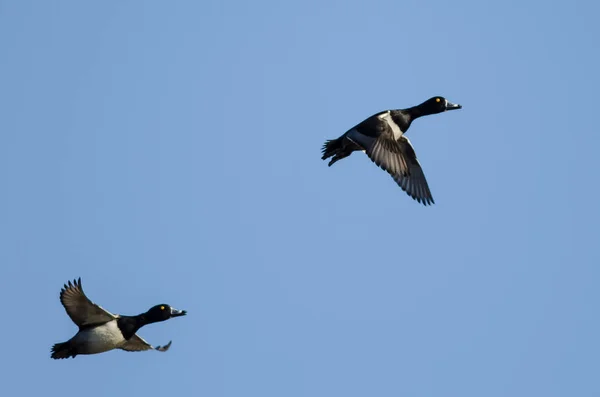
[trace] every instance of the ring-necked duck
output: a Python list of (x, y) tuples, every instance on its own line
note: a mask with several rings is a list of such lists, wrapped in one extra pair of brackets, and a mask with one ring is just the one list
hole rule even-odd
[(326, 141), (322, 148), (323, 160), (332, 157), (328, 165), (332, 165), (336, 162), (348, 156), (355, 151), (364, 151), (372, 161), (390, 174), (400, 187), (410, 196), (417, 201), (426, 205), (435, 203), (423, 172), (410, 141), (404, 135), (414, 120), (423, 116), (440, 113), (448, 110), (461, 109), (462, 105), (454, 104), (439, 95), (431, 98), (419, 105), (405, 109), (387, 110), (376, 114), (363, 121), (349, 130), (339, 138)]
[(141, 351), (150, 350), (167, 351), (171, 344), (171, 340), (166, 346), (153, 347), (135, 333), (142, 327), (148, 324), (167, 320), (171, 318), (186, 315), (186, 311), (175, 309), (166, 304), (156, 305), (146, 312), (135, 316), (114, 315), (89, 300), (83, 291), (80, 278), (72, 283), (70, 281), (61, 289), (60, 300), (70, 318), (79, 328), (79, 332), (67, 342), (55, 344), (52, 348), (51, 358), (58, 359), (73, 357), (79, 354), (96, 354), (119, 348), (126, 351)]

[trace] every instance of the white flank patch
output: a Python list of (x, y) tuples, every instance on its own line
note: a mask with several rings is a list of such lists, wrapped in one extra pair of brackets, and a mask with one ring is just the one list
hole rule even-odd
[(386, 122), (392, 131), (395, 140), (398, 140), (403, 134), (399, 127), (394, 121), (391, 116), (390, 111), (386, 111), (386, 112), (378, 116), (377, 117), (381, 120)]
[(117, 325), (117, 321), (111, 321), (103, 325), (82, 331), (77, 334), (74, 339), (75, 344), (81, 345), (82, 353), (87, 354), (93, 354), (108, 351), (118, 347), (126, 341)]

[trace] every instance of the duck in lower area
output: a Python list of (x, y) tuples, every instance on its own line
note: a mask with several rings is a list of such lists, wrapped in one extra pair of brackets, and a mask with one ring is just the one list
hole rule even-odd
[(135, 316), (116, 315), (91, 302), (85, 295), (80, 278), (72, 283), (65, 284), (60, 293), (60, 300), (70, 318), (79, 328), (78, 333), (68, 341), (55, 344), (52, 348), (51, 358), (58, 359), (73, 357), (82, 354), (96, 354), (116, 349), (121, 349), (127, 351), (139, 351), (152, 350), (165, 351), (169, 349), (171, 342), (163, 346), (153, 347), (135, 333), (141, 328), (148, 324), (165, 321), (171, 318), (186, 315), (186, 311), (175, 309), (166, 304), (156, 305), (146, 312)]
[(450, 110), (461, 109), (461, 105), (455, 104), (440, 96), (435, 96), (420, 104), (411, 108), (390, 110), (383, 111), (371, 116), (349, 130), (340, 137), (336, 139), (326, 141), (322, 148), (323, 160), (330, 158), (329, 166), (342, 159), (349, 156), (353, 151), (363, 151), (376, 164), (389, 173), (396, 182), (407, 194), (418, 202), (428, 206), (435, 203), (423, 171), (412, 146), (405, 134), (414, 120), (420, 117), (439, 113)]

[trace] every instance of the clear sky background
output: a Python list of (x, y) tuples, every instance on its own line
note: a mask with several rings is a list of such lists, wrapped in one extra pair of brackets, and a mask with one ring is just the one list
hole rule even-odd
[[(66, 395), (208, 396), (212, 397), (451, 396), (463, 397), (600, 396), (600, 337), (599, 158), (599, 2), (485, 1), (121, 1), (105, 2), (0, 0), (0, 267), (2, 395), (13, 396)], [(321, 145), (379, 110), (414, 106), (435, 94), (463, 105), (463, 109), (417, 120), (409, 132), (437, 203), (432, 208), (417, 204), (360, 152), (330, 168), (320, 158)], [(87, 296), (113, 313), (137, 314), (162, 301), (189, 311), (188, 316), (143, 328), (139, 334), (155, 346), (173, 340), (170, 352), (127, 353), (120, 351), (59, 361), (49, 359), (51, 345), (69, 339), (76, 330), (57, 298), (63, 282), (81, 276)]]

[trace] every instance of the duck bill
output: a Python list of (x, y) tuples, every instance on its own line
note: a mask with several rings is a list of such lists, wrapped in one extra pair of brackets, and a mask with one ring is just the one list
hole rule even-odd
[(184, 310), (178, 310), (174, 308), (171, 308), (171, 317), (175, 317), (182, 316), (186, 315), (188, 313)]
[(461, 105), (452, 103), (446, 100), (445, 110), (452, 110), (461, 109), (462, 107)]

